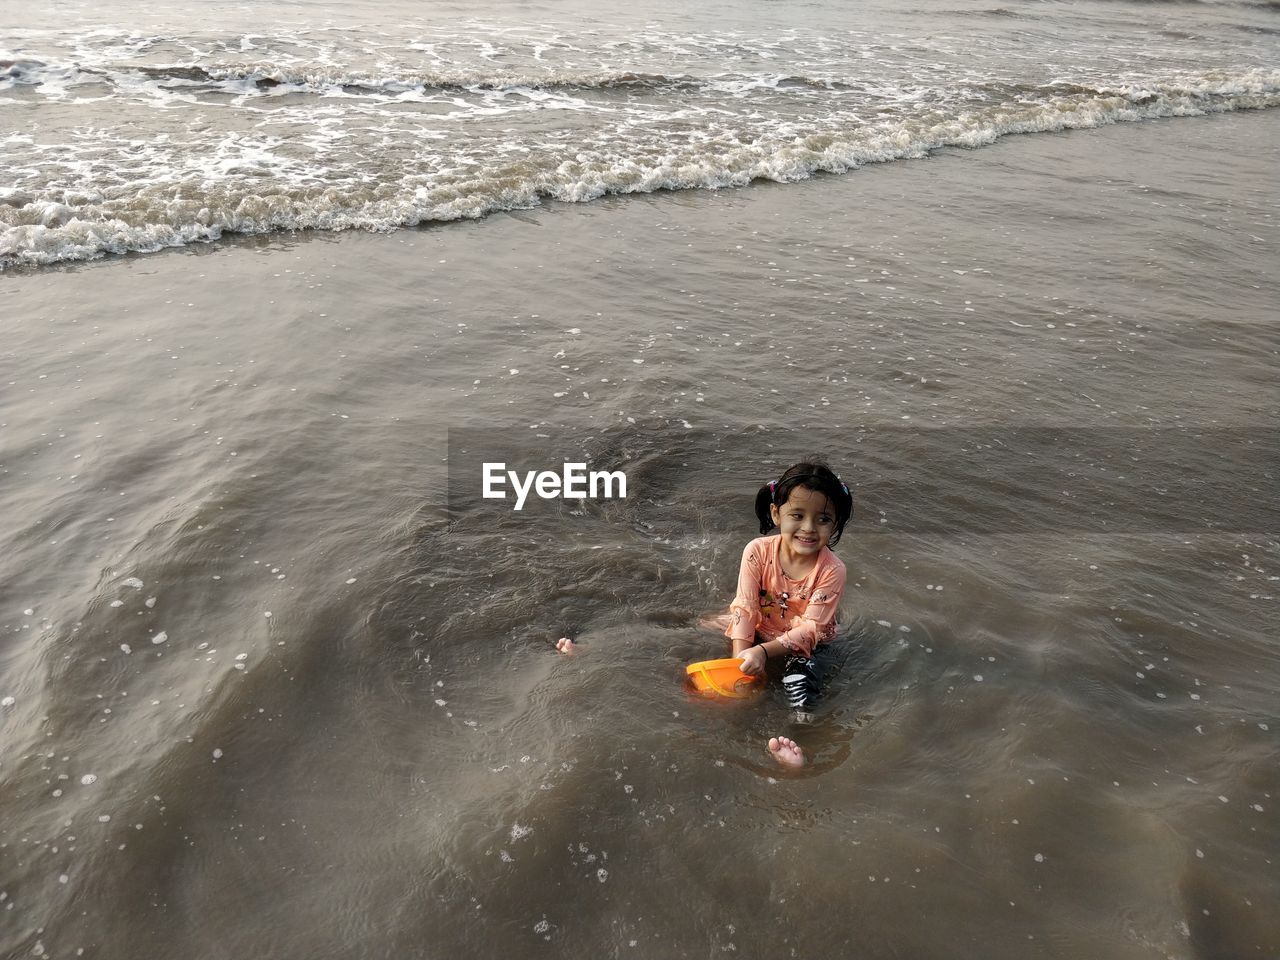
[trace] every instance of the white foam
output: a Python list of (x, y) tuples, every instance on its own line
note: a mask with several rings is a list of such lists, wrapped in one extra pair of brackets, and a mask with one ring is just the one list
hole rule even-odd
[[(610, 194), (741, 186), (760, 179), (788, 182), (955, 147), (977, 148), (1013, 134), (1061, 131), (1113, 123), (1280, 105), (1280, 70), (1262, 69), (1093, 74), (1035, 84), (983, 78), (978, 71), (900, 75), (903, 64), (877, 66), (880, 74), (848, 80), (864, 39), (831, 40), (821, 56), (799, 44), (778, 48), (774, 38), (682, 37), (645, 30), (632, 39), (643, 68), (587, 71), (542, 59), (564, 41), (537, 36), (497, 46), (492, 57), (459, 45), (424, 43), (440, 61), (425, 71), (389, 60), (343, 68), (344, 54), (308, 37), (266, 40), (260, 60), (222, 59), (193, 43), (190, 65), (160, 68), (127, 62), (138, 52), (105, 37), (87, 41), (59, 63), (22, 62), (0, 80), (55, 98), (115, 85), (101, 120), (69, 141), (44, 143), (26, 132), (0, 137), (0, 151), (20, 176), (0, 193), (0, 265), (53, 263), (215, 241), (229, 233), (262, 234), (292, 230), (387, 230), (535, 206), (547, 198), (582, 203)], [(213, 93), (225, 98), (203, 126), (179, 138), (168, 135), (169, 114)], [(740, 71), (744, 45), (761, 57), (786, 56), (786, 70)], [(670, 65), (688, 62), (688, 48), (708, 51), (708, 73), (693, 76)], [(306, 64), (282, 47), (295, 43), (321, 58)], [(146, 111), (161, 110), (162, 126), (150, 130)]]

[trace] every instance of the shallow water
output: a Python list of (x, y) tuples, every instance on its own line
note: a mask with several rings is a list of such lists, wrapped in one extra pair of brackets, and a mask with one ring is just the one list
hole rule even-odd
[[(643, 956), (1254, 957), (1280, 953), (1277, 819), (1276, 466), (1276, 114), (1248, 111), (1026, 136), (796, 183), (601, 198), (389, 233), (307, 231), (5, 273), (0, 408), (0, 949), (5, 955), (84, 956)], [(776, 688), (744, 706), (693, 701), (679, 682), (684, 664), (724, 649), (697, 621), (728, 602), (757, 485), (813, 448), (825, 453), (853, 488), (859, 513), (838, 550), (850, 570), (840, 668), (812, 725), (793, 724)], [(627, 470), (628, 499), (533, 505), (518, 514), (481, 499), (467, 458), (489, 445), (540, 468), (578, 457)], [(787, 775), (763, 750), (778, 732), (802, 742), (811, 764)], [(550, 647), (564, 633), (580, 638), (584, 654), (565, 660)]]

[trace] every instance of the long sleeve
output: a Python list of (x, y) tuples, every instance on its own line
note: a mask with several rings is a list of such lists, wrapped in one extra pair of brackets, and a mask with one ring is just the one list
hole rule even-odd
[(753, 640), (762, 618), (760, 606), (760, 590), (763, 573), (761, 559), (756, 541), (751, 541), (743, 551), (735, 597), (730, 606), (730, 623), (726, 633), (733, 640)]
[(792, 618), (791, 627), (777, 638), (788, 650), (798, 655), (808, 657), (818, 643), (830, 640), (836, 633), (836, 616), (846, 581), (846, 571), (843, 564), (836, 561), (823, 571), (816, 582), (804, 613)]

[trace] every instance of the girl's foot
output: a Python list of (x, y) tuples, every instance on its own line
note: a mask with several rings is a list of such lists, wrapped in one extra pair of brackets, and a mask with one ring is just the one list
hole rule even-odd
[(794, 741), (784, 737), (776, 737), (769, 739), (768, 748), (775, 759), (784, 766), (799, 767), (806, 763), (802, 750)]
[(577, 646), (572, 639), (565, 637), (556, 641), (555, 646), (558, 652), (571, 656), (577, 652)]

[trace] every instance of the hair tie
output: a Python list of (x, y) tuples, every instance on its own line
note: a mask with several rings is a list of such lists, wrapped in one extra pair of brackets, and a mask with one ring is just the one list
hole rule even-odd
[(769, 486), (771, 502), (776, 501), (776, 490), (777, 480), (771, 480), (766, 484)]

